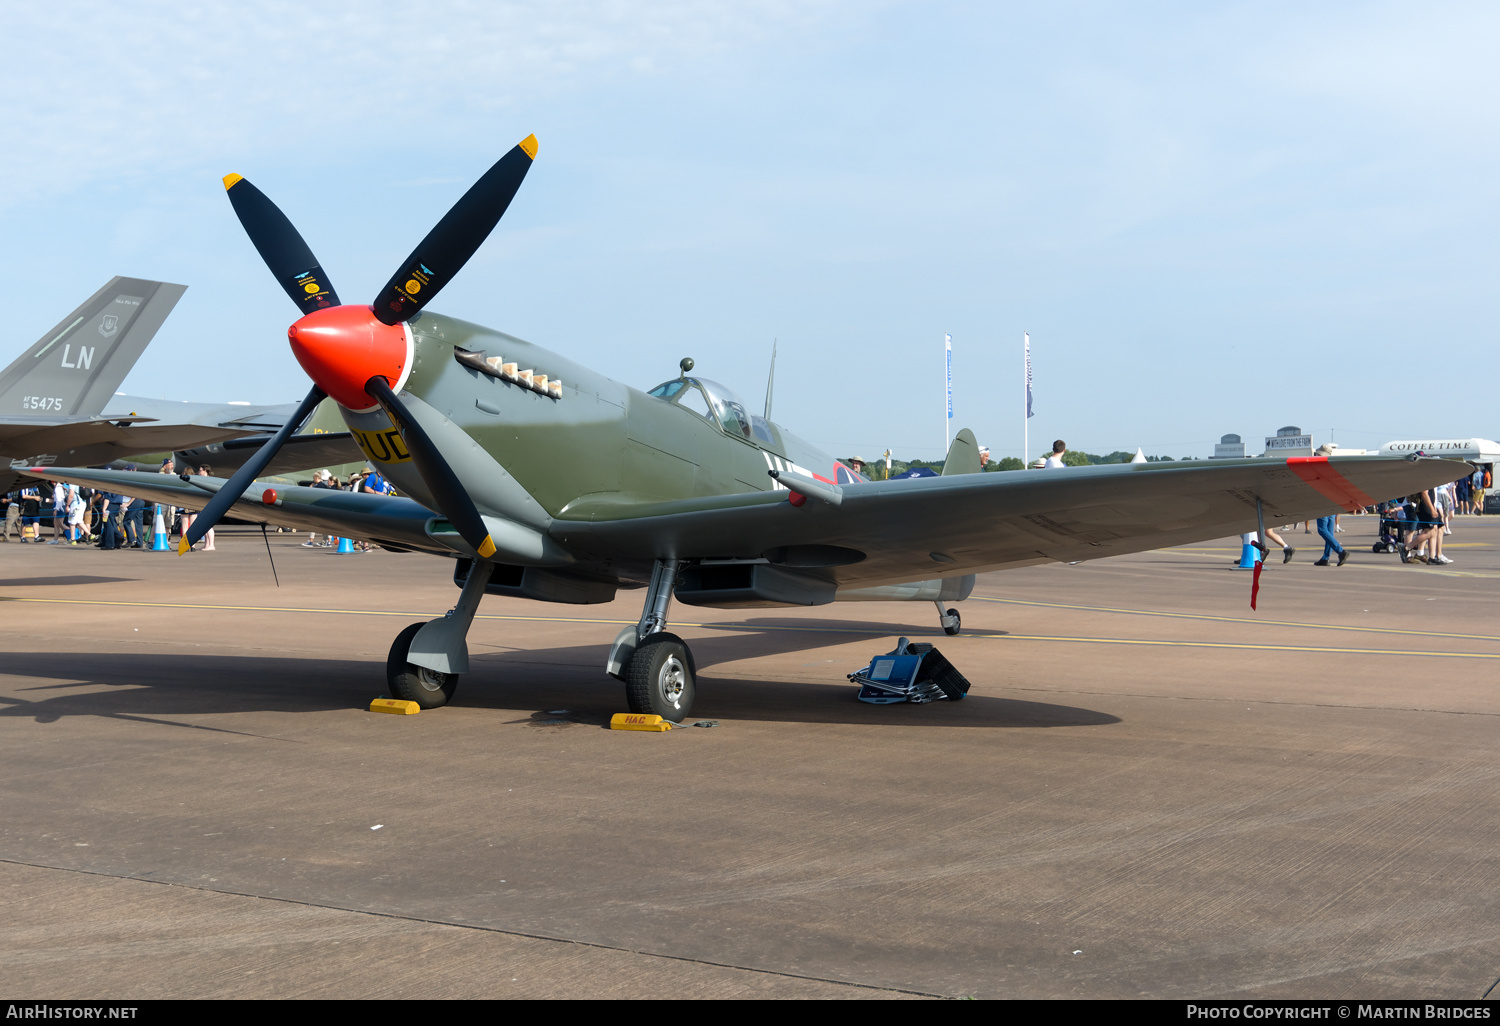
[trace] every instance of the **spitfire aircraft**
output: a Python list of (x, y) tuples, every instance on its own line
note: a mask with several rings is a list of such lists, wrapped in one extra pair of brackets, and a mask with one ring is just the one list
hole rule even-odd
[[(494, 164), (436, 225), (368, 305), (345, 305), (296, 228), (271, 200), (238, 174), (225, 178), (229, 199), (249, 237), (302, 316), (287, 331), (293, 353), (314, 383), (300, 409), (230, 480), (48, 468), (34, 476), (89, 483), (203, 511), (183, 540), (184, 551), (233, 508), (235, 517), (374, 541), (387, 548), (453, 557), (459, 598), (447, 616), (405, 628), (392, 643), (386, 668), (390, 694), (428, 708), (445, 705), (468, 666), (466, 635), (484, 594), (567, 603), (609, 602), (620, 588), (644, 588), (640, 620), (614, 638), (606, 671), (624, 682), (630, 710), (681, 721), (694, 702), (696, 669), (689, 647), (668, 629), (670, 601), (714, 607), (808, 606), (849, 599), (936, 601), (944, 629), (957, 633), (959, 614), (944, 605), (967, 597), (979, 572), (1058, 561), (1079, 561), (1250, 531), (1262, 518), (1303, 519), (1351, 509), (1455, 479), (1468, 469), (1462, 462), (1427, 458), (1321, 457), (1116, 465), (1043, 472), (982, 473), (972, 433), (960, 431), (940, 477), (874, 483), (763, 416), (683, 359), (679, 375), (645, 392), (620, 384), (528, 341), (425, 309), (500, 221), (537, 154), (530, 136)], [(256, 482), (292, 431), (328, 395), (367, 457), (402, 492), (400, 498)]]

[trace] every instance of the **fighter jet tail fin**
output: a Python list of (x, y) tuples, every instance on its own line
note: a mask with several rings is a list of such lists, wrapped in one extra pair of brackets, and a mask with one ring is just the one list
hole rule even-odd
[(980, 472), (982, 468), (977, 441), (971, 430), (966, 428), (960, 430), (952, 441), (942, 472), (942, 476)]
[(187, 286), (117, 276), (55, 326), (0, 374), (0, 416), (24, 415), (91, 416), (100, 413), (185, 291)]

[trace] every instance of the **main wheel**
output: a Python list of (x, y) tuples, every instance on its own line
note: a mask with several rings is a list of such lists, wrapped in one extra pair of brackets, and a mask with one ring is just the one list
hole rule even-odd
[(681, 722), (690, 712), (695, 696), (695, 668), (690, 651), (681, 639), (671, 633), (659, 632), (649, 636), (639, 643), (626, 671), (626, 692), (630, 711), (639, 714), (657, 714), (672, 722)]
[(457, 686), (459, 675), (439, 672), (409, 663), (407, 657), (412, 641), (425, 623), (415, 623), (404, 629), (393, 642), (387, 661), (387, 679), (391, 697), (400, 700), (414, 701), (423, 709), (436, 708), (448, 704)]
[(961, 617), (959, 611), (955, 608), (949, 608), (946, 612), (946, 616), (942, 617), (944, 633), (953, 637), (957, 635), (961, 632)]

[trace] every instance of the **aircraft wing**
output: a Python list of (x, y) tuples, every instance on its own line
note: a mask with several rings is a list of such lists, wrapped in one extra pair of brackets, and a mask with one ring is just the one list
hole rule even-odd
[[(367, 457), (354, 441), (351, 432), (339, 432), (295, 434), (288, 437), (282, 448), (262, 472), (261, 477), (285, 475), (319, 468), (366, 461)], [(193, 467), (208, 463), (215, 471), (231, 472), (244, 464), (272, 436), (261, 433), (197, 447), (178, 452)]]
[(63, 454), (72, 449), (105, 445), (124, 453), (163, 451), (260, 434), (259, 430), (227, 427), (215, 428), (189, 424), (165, 424), (153, 422), (152, 418), (130, 417), (106, 419), (101, 417), (61, 418), (56, 419), (8, 417), (0, 419), (0, 444), (7, 453), (22, 456), (37, 453)]
[[(240, 519), (372, 541), (393, 548), (452, 554), (452, 549), (433, 541), (426, 532), (426, 524), (435, 517), (432, 511), (408, 498), (295, 486), (271, 486), (254, 483), (234, 505), (229, 515)], [(194, 476), (185, 481), (177, 475), (142, 472), (47, 467), (23, 470), (26, 475), (47, 480), (61, 481), (147, 499), (152, 502), (195, 510), (202, 509), (227, 481), (219, 478)], [(264, 495), (266, 491), (275, 491), (275, 505), (264, 504)]]
[[(755, 559), (818, 570), (843, 587), (873, 586), (1058, 561), (1071, 562), (1177, 545), (1256, 529), (1256, 499), (1260, 498), (1268, 525), (1351, 510), (1456, 479), (1471, 470), (1463, 461), (1350, 456), (1302, 459), (1169, 462), (962, 475), (824, 487), (839, 496), (837, 506), (809, 496), (799, 508), (790, 504), (786, 490), (688, 500), (635, 510), (597, 511), (589, 522), (554, 520), (549, 534), (585, 558), (620, 559), (651, 557)], [(860, 561), (843, 563), (855, 553), (866, 554)]]
[[(1268, 524), (1331, 515), (1455, 480), (1471, 469), (1462, 460), (1355, 457), (1136, 464), (938, 477), (824, 487), (839, 498), (837, 506), (813, 497), (794, 507), (786, 490), (742, 493), (652, 504), (594, 508), (589, 519), (553, 520), (548, 534), (584, 562), (649, 561), (653, 558), (762, 560), (825, 575), (840, 587), (876, 586), (1059, 561), (1080, 561), (1216, 538), (1255, 529), (1258, 497)], [(232, 515), (250, 520), (372, 540), (397, 547), (450, 554), (459, 546), (442, 544), (427, 533), (434, 512), (410, 499), (298, 487), (275, 488), (280, 502), (272, 508), (261, 501), (266, 486), (254, 483), (234, 506)], [(32, 476), (99, 487), (199, 510), (226, 481), (134, 472), (50, 467), (23, 471)]]

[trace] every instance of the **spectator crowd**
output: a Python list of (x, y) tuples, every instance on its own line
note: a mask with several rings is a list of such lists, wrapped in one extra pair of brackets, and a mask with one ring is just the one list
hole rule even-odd
[[(25, 485), (0, 497), (0, 541), (71, 546), (90, 545), (103, 549), (151, 549), (158, 510), (167, 536), (179, 537), (192, 526), (195, 511), (153, 504), (140, 497), (59, 482)], [(316, 472), (311, 487), (392, 495), (394, 491), (382, 476), (368, 468), (340, 480), (325, 469)], [(336, 546), (337, 538), (310, 536), (305, 547)], [(211, 530), (195, 548), (214, 550), (214, 536)], [(162, 462), (160, 473), (176, 473), (171, 459)], [(202, 476), (213, 476), (210, 466), (200, 466), (195, 472)], [(365, 552), (375, 547), (367, 542), (355, 544)], [(133, 463), (125, 469), (139, 469)]]
[(1397, 552), (1404, 563), (1416, 562), (1431, 565), (1449, 565), (1455, 561), (1442, 552), (1443, 538), (1452, 534), (1452, 523), (1457, 516), (1483, 514), (1486, 492), (1493, 487), (1491, 471), (1480, 468), (1470, 475), (1450, 483), (1379, 504), (1375, 511), (1380, 515), (1380, 536), (1374, 547), (1375, 552)]

